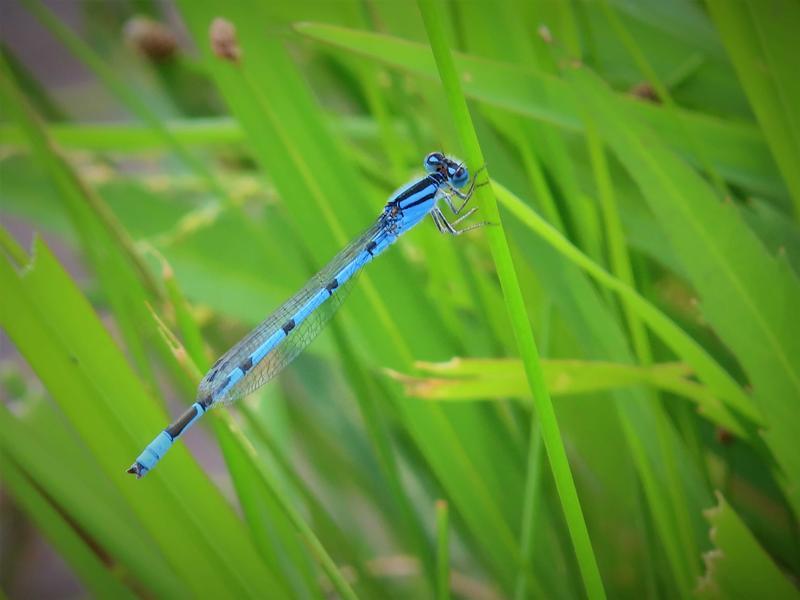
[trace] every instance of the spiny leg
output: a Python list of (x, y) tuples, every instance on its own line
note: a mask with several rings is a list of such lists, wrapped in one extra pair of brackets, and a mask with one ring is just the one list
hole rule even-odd
[(441, 212), (437, 209), (435, 209), (430, 212), (431, 217), (440, 233), (444, 234), (449, 232), (445, 226), (442, 221), (443, 217)]
[[(471, 191), (468, 191), (466, 197), (462, 197), (461, 193), (457, 190), (455, 188), (451, 188), (450, 193), (444, 193), (442, 197), (454, 215), (458, 215), (463, 209), (471, 196)], [(462, 202), (457, 208), (452, 199), (453, 193), (463, 198)]]
[(470, 197), (468, 196), (457, 208), (454, 204), (452, 198), (453, 194), (449, 191), (442, 191), (439, 199), (444, 201), (450, 209), (454, 215), (459, 215), (466, 205)]
[(473, 207), (461, 216), (458, 217), (453, 221), (449, 223), (453, 226), (457, 225), (475, 213), (478, 209), (477, 207)]
[(461, 229), (456, 229), (453, 225), (458, 223), (465, 218), (473, 214), (476, 209), (472, 209), (453, 223), (447, 221), (440, 209), (434, 208), (430, 213), (436, 225), (440, 232), (455, 235), (459, 235), (489, 224), (489, 222), (484, 221), (470, 225)]

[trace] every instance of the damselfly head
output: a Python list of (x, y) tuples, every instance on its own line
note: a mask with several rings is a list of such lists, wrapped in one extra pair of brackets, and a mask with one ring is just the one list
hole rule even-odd
[(425, 157), (424, 164), (425, 169), (428, 173), (432, 173), (437, 171), (441, 171), (442, 166), (444, 165), (447, 160), (445, 156), (440, 152), (432, 152)]
[(464, 186), (469, 179), (468, 171), (463, 164), (452, 159), (439, 152), (434, 152), (427, 155), (424, 161), (424, 167), (428, 173), (438, 172), (447, 178), (453, 186), (459, 188)]

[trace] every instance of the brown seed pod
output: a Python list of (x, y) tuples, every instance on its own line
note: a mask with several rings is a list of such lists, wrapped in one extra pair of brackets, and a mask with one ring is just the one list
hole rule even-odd
[(241, 58), (242, 52), (237, 40), (236, 29), (233, 23), (221, 17), (216, 17), (211, 23), (209, 30), (210, 41), (212, 50), (217, 57), (238, 64)]
[(137, 16), (128, 20), (123, 29), (123, 36), (127, 44), (133, 48), (142, 55), (151, 60), (158, 62), (164, 61), (174, 56), (178, 48), (178, 43), (174, 32), (164, 24), (148, 17)]

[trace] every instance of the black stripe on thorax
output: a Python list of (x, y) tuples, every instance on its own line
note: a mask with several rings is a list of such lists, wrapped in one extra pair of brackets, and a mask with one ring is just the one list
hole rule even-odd
[(403, 210), (406, 210), (428, 201), (434, 197), (436, 193), (436, 189), (434, 191), (422, 197), (417, 199), (410, 203), (402, 207)]
[(438, 185), (438, 182), (430, 175), (429, 175), (410, 185), (399, 193), (392, 201), (396, 204), (400, 204), (402, 201), (432, 185)]
[(443, 177), (438, 173), (433, 173), (410, 185), (399, 193), (394, 198), (390, 203), (402, 210), (409, 208), (427, 200), (433, 196), (427, 196), (421, 200), (417, 199), (408, 205), (404, 205), (403, 202), (413, 196), (432, 186), (434, 187), (434, 193), (443, 182)]

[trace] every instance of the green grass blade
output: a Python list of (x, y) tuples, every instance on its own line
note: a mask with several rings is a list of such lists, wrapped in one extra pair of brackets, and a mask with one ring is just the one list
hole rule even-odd
[[(0, 92), (18, 123), (23, 127), (36, 160), (53, 182), (59, 193), (64, 212), (68, 214), (83, 243), (83, 248), (104, 285), (104, 291), (112, 307), (125, 340), (138, 368), (151, 385), (155, 385), (151, 366), (146, 355), (145, 344), (146, 333), (136, 327), (136, 314), (141, 311), (148, 292), (157, 294), (157, 289), (146, 267), (131, 248), (132, 242), (95, 193), (61, 155), (47, 135), (37, 116), (11, 80), (7, 66), (0, 58)], [(132, 275), (130, 271), (136, 271), (138, 279)]]
[[(586, 591), (590, 598), (606, 598), (603, 585), (594, 555), (555, 415), (540, 367), (538, 353), (530, 327), (524, 300), (522, 296), (495, 198), (488, 185), (475, 192), (484, 217), (494, 225), (489, 228), (487, 236), (506, 301), (509, 314), (538, 415), (543, 438), (570, 533)], [(467, 162), (474, 169), (485, 163), (455, 68), (446, 36), (444, 15), (440, 5), (430, 1), (420, 0), (419, 5), (452, 115)]]
[(35, 485), (7, 455), (4, 451), (0, 451), (0, 470), (5, 487), (28, 514), (41, 531), (45, 532), (47, 539), (67, 562), (92, 594), (100, 598), (112, 598), (133, 599), (138, 597), (111, 573), (96, 554), (91, 546), (73, 528), (69, 522)]
[[(689, 379), (692, 371), (680, 363), (667, 363), (644, 366), (596, 361), (554, 359), (541, 362), (548, 389), (554, 397), (594, 393), (632, 386), (645, 385), (682, 396), (697, 404), (699, 412), (720, 426), (745, 438), (748, 434), (727, 412), (718, 410), (719, 402), (708, 388)], [(501, 400), (510, 397), (523, 399), (526, 403), (530, 403), (530, 393), (521, 362), (516, 359), (461, 359), (457, 358), (445, 363), (415, 363), (423, 375), (412, 376), (389, 371), (390, 375), (403, 384), (405, 393), (410, 396), (436, 401), (456, 401)]]
[[(592, 119), (587, 114), (585, 130), (592, 168), (600, 197), (613, 273), (632, 288), (636, 289), (630, 258), (622, 233), (618, 211), (604, 149)], [(656, 422), (657, 434), (667, 480), (667, 487), (671, 510), (676, 522), (676, 535), (682, 546), (681, 556), (693, 558), (699, 551), (693, 535), (688, 504), (684, 498), (679, 470), (675, 457), (669, 450), (669, 436), (666, 418), (658, 418)], [(645, 327), (630, 303), (622, 302), (623, 310), (632, 340), (633, 350), (638, 362), (643, 365), (652, 365), (652, 351)], [(672, 565), (674, 573), (684, 572), (689, 574), (688, 580), (695, 579), (698, 573), (695, 559)], [(718, 424), (741, 436), (744, 433), (735, 421), (727, 419), (723, 412), (723, 423)], [(717, 401), (713, 400), (700, 406), (700, 411), (714, 411), (713, 406)], [(660, 398), (649, 390), (647, 396), (652, 401), (659, 402)], [(669, 94), (659, 84), (662, 98)], [(671, 111), (675, 106), (670, 97), (668, 103)], [(716, 177), (717, 184), (724, 189), (724, 183)], [(643, 68), (647, 71), (652, 70), (649, 65)], [(682, 589), (688, 589), (687, 580)], [(612, 19), (617, 22), (616, 16), (612, 14)], [(623, 35), (628, 36), (627, 31), (623, 30)]]
[[(303, 598), (316, 598), (320, 594), (314, 574), (309, 567), (305, 550), (299, 543), (282, 514), (262, 485), (255, 464), (255, 458), (246, 442), (228, 416), (226, 415), (211, 421), (212, 428), (219, 443), (234, 485), (242, 511), (249, 526), (251, 536), (265, 563), (277, 566), (293, 596)], [(210, 365), (202, 341), (202, 336), (182, 291), (168, 265), (164, 261), (162, 272), (166, 289), (175, 314), (175, 319), (184, 341), (180, 342), (153, 311), (152, 316), (159, 330), (164, 348), (163, 354), (172, 365), (172, 370), (181, 388), (188, 390), (189, 399), (196, 388), (202, 375), (198, 367), (205, 371)]]
[(48, 419), (38, 418), (33, 423), (16, 418), (4, 407), (0, 407), (0, 438), (3, 451), (36, 485), (40, 492), (50, 498), (58, 500), (58, 508), (65, 516), (106, 553), (137, 578), (140, 583), (156, 594), (178, 596), (183, 594), (183, 587), (158, 551), (141, 552), (142, 548), (151, 547), (156, 541), (139, 528), (135, 513), (128, 508), (123, 497), (106, 481), (98, 482), (96, 472), (98, 465), (84, 449), (78, 447), (73, 436), (69, 435), (60, 417), (47, 406), (40, 411)]
[[(139, 123), (48, 123), (48, 134), (63, 148), (138, 154), (158, 150), (169, 150), (171, 145), (164, 137), (147, 125)], [(180, 145), (188, 149), (219, 146), (227, 144), (238, 144), (246, 141), (246, 135), (238, 121), (227, 116), (162, 120), (163, 125)], [(372, 142), (378, 137), (380, 129), (364, 117), (331, 115), (331, 128), (355, 142)], [(16, 124), (0, 123), (0, 145), (17, 145), (25, 143), (24, 134)], [(393, 120), (394, 134), (400, 142), (405, 142), (409, 133)]]
[[(583, 99), (560, 80), (526, 68), (466, 55), (457, 55), (458, 72), (462, 74), (464, 90), (470, 98), (572, 131), (581, 129), (578, 106)], [(785, 186), (759, 130), (754, 127), (680, 109), (679, 113), (687, 128), (694, 132), (705, 156), (725, 179), (770, 195), (782, 195), (785, 191)], [(427, 79), (436, 78), (435, 66), (423, 45), (381, 34), (357, 31), (328, 25), (306, 23), (296, 26), (300, 32), (320, 41), (337, 46)], [(618, 95), (616, 100), (620, 109), (647, 121), (669, 145), (683, 155), (691, 157), (692, 147), (684, 138), (680, 124), (663, 108)]]
[[(652, 517), (658, 529), (658, 541), (641, 558), (644, 565), (666, 553), (676, 577), (664, 580), (674, 594), (690, 588), (691, 582), (684, 565), (697, 557), (683, 556), (676, 542), (674, 520), (670, 517), (667, 482), (663, 472), (664, 446), (657, 435), (658, 427), (665, 427), (668, 451), (678, 458), (683, 469), (681, 487), (688, 501), (695, 506), (702, 505), (707, 496), (691, 465), (683, 460), (685, 448), (666, 420), (666, 414), (658, 403), (649, 402), (647, 396), (637, 389), (613, 391), (615, 411), (609, 413), (602, 404), (584, 403), (580, 406), (561, 403), (561, 415), (571, 405), (576, 412), (565, 420), (571, 427), (571, 443), (581, 447), (581, 455), (592, 463), (591, 472), (606, 481), (616, 481), (607, 491), (616, 496), (603, 503), (605, 509), (598, 511), (596, 506), (589, 505), (594, 526), (607, 523), (617, 509), (620, 523), (626, 522), (638, 507), (627, 494), (619, 494), (619, 490), (635, 488), (640, 484), (629, 479), (630, 470), (621, 470), (616, 462), (611, 464), (602, 456), (630, 456), (630, 464), (641, 481)], [(571, 334), (576, 336), (581, 351), (592, 358), (628, 362), (633, 361), (624, 332), (615, 315), (596, 289), (582, 273), (556, 254), (553, 248), (530, 235), (526, 240), (531, 249), (531, 257), (554, 297)], [(496, 184), (497, 196), (508, 206), (507, 200), (503, 199), (501, 186)], [(699, 519), (694, 520), (694, 533), (700, 534)], [(618, 444), (618, 448), (610, 449), (608, 444)]]
[(57, 121), (65, 121), (68, 117), (54, 100), (51, 94), (32, 74), (26, 70), (24, 64), (15, 57), (5, 42), (0, 42), (0, 55), (8, 66), (10, 72), (24, 94), (28, 97), (38, 113), (48, 120)]
[[(263, 537), (267, 532), (259, 527), (265, 524), (257, 506), (259, 497), (264, 501), (262, 493), (266, 492), (298, 533), (327, 574), (340, 595), (349, 600), (356, 600), (356, 595), (320, 541), (295, 508), (292, 500), (281, 488), (274, 477), (258, 460), (252, 447), (228, 413), (222, 411), (213, 415), (212, 425), (218, 438), (235, 483), (242, 498), (243, 509), (254, 529), (255, 538)], [(193, 387), (201, 378), (201, 373), (186, 350), (160, 321), (158, 325), (164, 342), (171, 349), (174, 360), (182, 363), (183, 371)], [(287, 573), (303, 566), (298, 564), (296, 547), (286, 551), (296, 559), (283, 568)], [(305, 584), (317, 593), (316, 587), (307, 572)], [(273, 559), (283, 558), (271, 548), (264, 553)], [(265, 542), (261, 539), (260, 547), (265, 549)], [(299, 593), (296, 587), (294, 593)]]
[[(358, 600), (356, 595), (340, 570), (328, 553), (319, 539), (305, 521), (300, 513), (294, 506), (292, 499), (284, 495), (273, 475), (262, 465), (253, 458), (251, 463), (258, 466), (258, 472), (266, 489), (270, 491), (276, 501), (298, 533), (330, 579), (335, 589), (342, 598), (349, 600)], [(231, 430), (240, 445), (246, 449), (247, 442), (240, 432), (232, 428)], [(231, 427), (231, 421), (227, 425)]]
[(794, 201), (795, 217), (800, 222), (800, 171), (796, 168), (800, 161), (800, 87), (797, 76), (797, 32), (800, 27), (800, 6), (791, 0), (776, 0), (766, 3), (749, 0), (730, 2), (722, 0), (707, 0), (709, 10), (778, 166)]
[[(36, 243), (34, 264), (21, 275), (14, 273), (6, 261), (0, 261), (0, 272), (6, 292), (2, 298), (2, 323), (9, 336), (46, 386), (86, 445), (100, 462), (102, 472), (119, 489), (145, 529), (153, 537), (170, 565), (188, 585), (199, 593), (215, 589), (220, 593), (234, 589), (247, 596), (258, 596), (258, 590), (271, 589), (280, 595), (281, 589), (267, 567), (260, 562), (241, 524), (230, 507), (198, 468), (181, 445), (173, 449), (168, 460), (141, 485), (124, 472), (126, 465), (167, 421), (167, 417), (145, 390), (85, 300), (44, 245)], [(194, 490), (190, 502), (186, 490)]]
[(437, 575), (436, 582), (436, 596), (437, 600), (448, 600), (450, 597), (450, 570), (449, 535), (448, 526), (449, 521), (448, 504), (443, 500), (438, 500), (435, 505), (437, 541), (436, 570)]
[[(800, 408), (785, 398), (800, 397), (800, 322), (793, 318), (793, 306), (800, 304), (800, 280), (770, 255), (734, 209), (720, 202), (706, 182), (678, 157), (657, 142), (647, 130), (615, 109), (608, 89), (583, 68), (571, 72), (570, 79), (587, 99), (587, 109), (594, 111), (601, 134), (642, 190), (701, 297), (703, 314), (725, 342), (734, 352), (751, 379), (754, 389), (753, 397), (763, 414), (767, 427), (764, 437), (791, 482), (800, 482), (800, 456), (794, 447), (793, 423), (800, 422)], [(785, 490), (796, 511), (800, 514), (800, 486), (789, 483)]]
[(758, 596), (767, 591), (770, 597), (783, 600), (800, 599), (800, 592), (795, 585), (786, 578), (782, 570), (764, 550), (747, 526), (736, 513), (721, 493), (717, 492), (718, 505), (706, 511), (705, 515), (710, 525), (710, 538), (715, 547), (705, 554), (706, 572), (698, 585), (697, 596), (703, 600), (712, 600), (737, 597), (745, 598)]
[(562, 235), (513, 194), (495, 182), (494, 186), (499, 200), (512, 214), (543, 238), (556, 250), (578, 266), (603, 285), (618, 294), (634, 307), (640, 318), (700, 377), (719, 399), (758, 425), (763, 421), (749, 398), (731, 376), (693, 339), (665, 314), (634, 290), (610, 274), (578, 250)]
[[(533, 579), (534, 536), (539, 535), (541, 540), (543, 497), (542, 491), (544, 460), (544, 450), (540, 428), (534, 425), (530, 434), (527, 462), (526, 483), (523, 515), (520, 538), (520, 564), (514, 589), (514, 600), (523, 600), (529, 597), (529, 588), (537, 586), (538, 582)], [(537, 590), (537, 596), (544, 593)]]
[(5, 228), (0, 228), (0, 246), (17, 267), (21, 267), (29, 263), (29, 257), (24, 249), (10, 234)]
[(719, 194), (727, 194), (727, 187), (717, 171), (709, 161), (702, 146), (696, 138), (696, 134), (682, 117), (677, 104), (648, 59), (646, 55), (607, 0), (602, 0), (601, 6), (616, 34), (623, 44), (644, 76), (646, 81), (654, 90), (659, 101), (664, 104), (664, 108), (681, 128), (681, 132), (691, 148), (691, 154), (696, 157), (698, 163), (708, 175), (716, 188)]
[[(560, 214), (555, 210), (556, 196), (561, 199), (561, 207), (576, 235), (576, 241), (582, 249), (596, 260), (600, 259), (600, 233), (595, 204), (581, 193), (574, 160), (570, 153), (564, 131), (545, 123), (537, 123), (512, 115), (487, 104), (481, 107), (489, 120), (508, 138), (514, 140), (514, 145), (524, 158), (528, 175), (551, 222), (561, 224)], [(505, 62), (532, 66), (542, 73), (556, 73), (556, 66), (540, 38), (528, 39), (525, 24), (511, 3), (505, 2), (500, 4), (478, 3), (465, 4), (459, 11), (462, 38), (467, 42), (466, 49), (472, 54)], [(568, 31), (572, 20), (570, 5), (562, 6), (558, 17)]]

